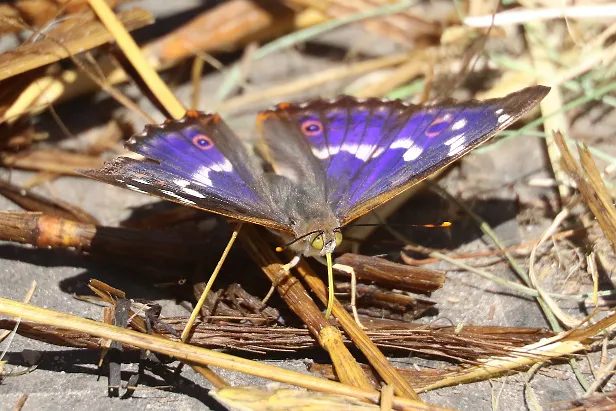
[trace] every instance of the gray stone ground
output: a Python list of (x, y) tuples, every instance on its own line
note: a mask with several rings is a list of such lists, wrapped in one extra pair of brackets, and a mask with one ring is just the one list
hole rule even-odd
[[(52, 346), (15, 336), (6, 350), (4, 371), (10, 374), (0, 383), (0, 410), (10, 410), (24, 392), (29, 395), (23, 410), (85, 410), (168, 409), (183, 410), (211, 407), (221, 409), (208, 395), (208, 384), (185, 367), (183, 374), (184, 380), (176, 390), (141, 389), (130, 399), (107, 398), (106, 379), (97, 372), (98, 353)], [(529, 187), (526, 183), (531, 177), (546, 177), (542, 141), (531, 137), (522, 137), (484, 153), (469, 156), (440, 183), (450, 191), (466, 199), (495, 227), (498, 234), (508, 245), (536, 239), (550, 221), (539, 210), (526, 216), (516, 215), (515, 200), (529, 204), (551, 194), (550, 189)], [(186, 312), (160, 291), (146, 290), (147, 286), (130, 278), (127, 272), (116, 272), (81, 258), (54, 251), (9, 244), (0, 244), (0, 297), (21, 300), (33, 281), (38, 282), (32, 304), (85, 317), (100, 319), (101, 308), (73, 299), (72, 292), (83, 287), (89, 278), (99, 278), (136, 296), (142, 292), (156, 294), (166, 316)], [(545, 327), (546, 323), (536, 304), (488, 281), (468, 273), (450, 271), (446, 285), (431, 297), (438, 302), (438, 314), (420, 321), (441, 324), (470, 324)], [(43, 194), (59, 197), (92, 213), (106, 225), (115, 225), (130, 214), (129, 208), (154, 201), (144, 196), (83, 179), (64, 177), (38, 189)], [(463, 410), (481, 411), (494, 409), (493, 402), (498, 401), (498, 410), (515, 410), (528, 408), (524, 391), (526, 374), (522, 373), (485, 382), (443, 389), (421, 395), (424, 401)], [(337, 58), (307, 57), (298, 50), (289, 50), (253, 64), (250, 77), (253, 84), (266, 85), (334, 65)], [(575, 398), (583, 392), (567, 365), (557, 365), (541, 370), (529, 383), (539, 403)], [(98, 119), (104, 117), (92, 100), (86, 99), (72, 105), (60, 107), (61, 116), (70, 128), (81, 129), (83, 124), (96, 125)], [(391, 218), (396, 222), (428, 223), (444, 218), (434, 213), (432, 204), (414, 200)], [(485, 243), (472, 222), (461, 220), (454, 225), (454, 242), (459, 251), (470, 251), (485, 247)], [(236, 114), (228, 123), (243, 137), (251, 137), (255, 110), (266, 106), (271, 102), (264, 102)], [(192, 1), (172, 2), (143, 1), (143, 5), (156, 12), (163, 21), (169, 16), (201, 3)], [(589, 282), (581, 270), (569, 273), (553, 270), (556, 283), (574, 287), (567, 292), (589, 291)], [(356, 29), (343, 29), (317, 39), (331, 45), (345, 45), (353, 42), (362, 32)], [(265, 385), (266, 381), (220, 369), (222, 376), (235, 385)], [(271, 364), (306, 373), (305, 359), (300, 355), (290, 360), (263, 360)], [(409, 357), (392, 359), (395, 365), (438, 367), (446, 364)], [(206, 108), (209, 95), (221, 82), (220, 74), (207, 75), (202, 84)], [(33, 352), (42, 354), (42, 360), (33, 372), (16, 374), (26, 369)], [(330, 85), (322, 89), (310, 91), (310, 95), (331, 95), (340, 90), (340, 85)], [(503, 264), (489, 267), (492, 272), (510, 279), (516, 279)], [(13, 171), (9, 174), (13, 182), (20, 183), (31, 177), (30, 173)], [(190, 86), (182, 85), (175, 92), (185, 102), (189, 101)], [(382, 253), (378, 240), (381, 233), (367, 247), (366, 252)], [(0, 197), (0, 210), (17, 210), (16, 206)], [(139, 102), (150, 114), (156, 111), (142, 97)], [(378, 53), (389, 53), (394, 47), (383, 42)], [(144, 121), (128, 114), (134, 121), (137, 130), (141, 129)], [(547, 268), (555, 263), (547, 258), (540, 261)], [(581, 360), (583, 371), (588, 375), (588, 363)], [(8, 178), (9, 173), (2, 169), (0, 178)], [(138, 91), (129, 88), (131, 95), (138, 97)], [(395, 256), (397, 249), (385, 250)], [(159, 381), (149, 385), (163, 384)]]

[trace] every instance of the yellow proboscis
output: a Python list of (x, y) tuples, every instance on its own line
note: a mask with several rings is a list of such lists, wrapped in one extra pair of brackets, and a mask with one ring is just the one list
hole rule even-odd
[(334, 290), (333, 273), (333, 269), (332, 258), (331, 253), (327, 253), (326, 255), (328, 275), (328, 302), (326, 311), (325, 315), (326, 319), (330, 318), (332, 312), (334, 300)]

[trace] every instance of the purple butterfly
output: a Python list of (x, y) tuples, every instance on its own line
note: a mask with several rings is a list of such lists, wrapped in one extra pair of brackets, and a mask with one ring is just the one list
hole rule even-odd
[(184, 118), (159, 125), (147, 125), (144, 132), (128, 140), (127, 148), (146, 157), (145, 161), (122, 157), (106, 163), (101, 170), (81, 170), (87, 177), (237, 219), (259, 224), (282, 232), (287, 239), (301, 239), (293, 244), (295, 251), (305, 255), (327, 255), (342, 241), (340, 228), (459, 158), (514, 122), (544, 98), (550, 88), (536, 85), (497, 99), (465, 102), (449, 101), (435, 105), (411, 105), (402, 101), (362, 100), (346, 96), (331, 101), (317, 100), (298, 105), (284, 103), (257, 116), (265, 158), (274, 168), (274, 172), (266, 172), (258, 158), (249, 151), (218, 115), (189, 111)]
[[(342, 240), (342, 227), (459, 158), (517, 120), (546, 96), (550, 88), (537, 85), (493, 100), (464, 102), (449, 101), (433, 105), (410, 105), (401, 101), (367, 100), (345, 97), (330, 101), (317, 100), (299, 105), (284, 103), (271, 110), (259, 114), (257, 126), (261, 133), (264, 158), (273, 168), (275, 172), (266, 172), (261, 161), (247, 149), (218, 115), (189, 111), (184, 118), (158, 126), (148, 125), (142, 133), (131, 138), (126, 147), (147, 158), (143, 161), (122, 157), (106, 163), (102, 169), (80, 171), (87, 176), (108, 183), (278, 230), (298, 254), (285, 268), (298, 264), (300, 254), (328, 258), (329, 301), (325, 317), (330, 315), (333, 304), (333, 281), (331, 253)], [(359, 322), (352, 295), (351, 303), (355, 318)]]

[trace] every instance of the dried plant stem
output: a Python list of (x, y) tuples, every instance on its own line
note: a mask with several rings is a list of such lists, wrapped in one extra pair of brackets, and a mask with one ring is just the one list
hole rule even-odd
[(438, 382), (424, 387), (419, 391), (422, 392), (453, 385), (475, 381), (479, 379), (486, 379), (494, 377), (508, 371), (514, 370), (523, 366), (531, 366), (538, 363), (544, 362), (549, 359), (566, 358), (575, 353), (587, 349), (586, 342), (604, 329), (613, 326), (616, 322), (616, 315), (612, 315), (591, 326), (577, 329), (573, 332), (567, 331), (542, 341), (515, 350), (526, 354), (522, 356), (497, 358), (485, 361), (482, 365), (471, 367), (461, 373), (449, 378), (445, 378)]
[[(474, 219), (481, 229), (494, 243), (503, 253), (512, 268), (524, 282), (527, 286), (535, 291), (532, 287), (532, 284), (528, 274), (517, 262), (511, 253), (504, 251), (506, 247), (504, 245), (485, 220), (483, 220), (480, 216), (473, 212), (471, 208), (462, 201), (449, 194), (447, 191), (434, 184), (430, 187), (451, 201), (458, 205), (463, 209)], [(557, 331), (563, 331), (559, 323), (551, 309), (539, 295), (536, 297), (538, 303), (552, 328)]]
[(578, 64), (567, 69), (559, 71), (555, 77), (551, 79), (550, 84), (553, 87), (559, 86), (584, 74), (585, 73), (594, 69), (601, 64), (606, 67), (613, 63), (614, 59), (616, 59), (616, 45), (612, 44), (610, 46), (604, 49), (598, 47), (590, 52), (588, 53), (584, 53), (584, 58), (580, 60)]
[[(551, 337), (555, 334), (545, 329), (464, 325), (462, 330), (452, 327), (428, 326), (397, 321), (388, 321), (384, 324), (376, 322), (369, 324), (376, 327), (365, 331), (374, 343), (383, 349), (408, 353), (424, 353), (461, 363), (476, 365), (478, 359), (486, 359), (497, 356), (525, 354), (514, 350), (514, 348), (534, 343), (543, 338)], [(243, 350), (264, 354), (276, 352), (296, 352), (318, 348), (318, 344), (307, 329), (276, 326), (242, 325), (222, 325), (199, 323), (194, 328), (191, 344), (200, 347), (213, 349), (223, 347), (230, 350), (239, 351)], [(21, 336), (50, 344), (68, 347), (95, 349), (102, 348), (101, 339), (81, 332), (71, 332), (65, 329), (44, 326), (29, 322), (21, 322), (17, 332)], [(173, 331), (181, 332), (186, 322), (186, 317), (167, 317), (162, 321), (172, 327)], [(132, 316), (131, 325), (132, 329), (145, 333), (147, 328), (142, 317)], [(177, 333), (171, 333), (169, 329), (156, 328), (152, 332), (178, 342)], [(0, 329), (11, 330), (15, 328), (16, 320), (0, 320)], [(209, 317), (213, 319), (230, 320), (228, 317)], [(101, 294), (102, 299), (108, 302), (108, 295)], [(351, 344), (350, 340), (345, 337), (345, 344)], [(245, 320), (244, 316), (235, 320)], [(131, 350), (135, 347), (124, 347)]]
[(592, 383), (583, 396), (585, 398), (590, 397), (598, 388), (604, 384), (606, 380), (610, 378), (613, 374), (616, 367), (616, 358), (614, 358), (609, 364), (601, 369), (599, 374), (593, 383)]
[[(305, 41), (313, 37), (336, 28), (352, 23), (401, 11), (418, 3), (416, 0), (401, 0), (394, 4), (373, 8), (333, 20), (329, 20), (321, 24), (301, 30), (279, 38), (265, 45), (254, 52), (253, 59), (260, 59), (272, 53)], [(218, 101), (224, 101), (235, 87), (240, 76), (240, 65), (236, 65), (227, 72), (227, 78), (219, 89), (216, 97)]]
[[(569, 178), (561, 165), (561, 155), (558, 149), (550, 131), (555, 130), (559, 130), (566, 135), (568, 134), (569, 124), (562, 109), (564, 105), (564, 99), (560, 90), (558, 87), (553, 87), (549, 94), (540, 103), (540, 109), (543, 114), (550, 113), (557, 113), (549, 117), (544, 117), (544, 129), (549, 132), (546, 135), (546, 146), (554, 177), (558, 184), (558, 190), (560, 197), (562, 203), (570, 194), (570, 189)], [(526, 38), (535, 71), (538, 75), (537, 82), (540, 84), (550, 84), (557, 71), (546, 49), (547, 45), (543, 43), (549, 36), (547, 27), (540, 23), (527, 23)]]
[(415, 77), (422, 75), (430, 64), (430, 56), (434, 56), (435, 52), (432, 48), (427, 50), (415, 52), (415, 56), (411, 58), (392, 72), (383, 80), (377, 83), (369, 85), (363, 88), (356, 93), (357, 97), (372, 97), (381, 96), (397, 88), (406, 84)]
[[(536, 245), (540, 241), (538, 240), (528, 242), (508, 247), (503, 250), (493, 250), (450, 254), (449, 257), (457, 260), (474, 259), (493, 256), (499, 256), (507, 252), (523, 251)], [(556, 233), (551, 237), (554, 239), (561, 239), (568, 238), (585, 231), (585, 228), (581, 227), (582, 228), (564, 230)], [(408, 264), (419, 267), (423, 265), (433, 264), (439, 260), (435, 258), (421, 259), (413, 259), (409, 257), (408, 259), (409, 263)], [(412, 251), (420, 252), (427, 255), (431, 252), (437, 250), (426, 247), (421, 247), (410, 247)]]
[(380, 404), (381, 410), (389, 410), (393, 408), (392, 405), (393, 407), (392, 399), (394, 395), (394, 388), (392, 385), (388, 384), (389, 385), (384, 386), (381, 391), (381, 402)]
[(222, 388), (232, 386), (218, 375), (211, 370), (208, 366), (204, 365), (191, 364), (191, 368), (203, 377), (213, 385), (217, 390)]
[(546, 8), (538, 9), (534, 7), (522, 8), (513, 9), (490, 15), (480, 16), (471, 16), (464, 18), (464, 25), (475, 27), (482, 27), (503, 26), (547, 20), (566, 18), (588, 19), (599, 18), (606, 18), (609, 16), (616, 16), (616, 8), (614, 4), (591, 5), (569, 6), (554, 8)]
[[(35, 69), (95, 48), (112, 40), (109, 31), (99, 23), (87, 19), (79, 27), (75, 27), (68, 32), (52, 34), (48, 34), (45, 30), (39, 30), (37, 37), (43, 37), (37, 41), (26, 41), (19, 46), (20, 53), (9, 54), (10, 58), (3, 58), (0, 64), (0, 81), (24, 73), (29, 72)], [(118, 13), (118, 18), (127, 27), (134, 30), (153, 23), (154, 18), (148, 11), (138, 8)], [(20, 24), (20, 28), (27, 30), (35, 28)]]
[(184, 114), (186, 110), (165, 84), (154, 69), (145, 58), (138, 46), (128, 32), (108, 5), (104, 0), (89, 0), (89, 3), (103, 23), (113, 35), (118, 45), (122, 50), (129, 61), (158, 100), (174, 118), (181, 118)]
[[(393, 366), (359, 326), (352, 317), (337, 300), (334, 300), (333, 313), (346, 333), (356, 346), (365, 356), (384, 381), (389, 384), (393, 385), (396, 393), (401, 396), (416, 399), (420, 399), (413, 389)], [(328, 296), (326, 288), (324, 284), (316, 275), (305, 262), (301, 262), (296, 268), (300, 274), (323, 304), (327, 304)]]
[[(449, 263), (455, 266), (478, 275), (489, 280), (529, 296), (536, 297), (540, 294), (536, 290), (514, 282), (510, 281), (488, 272), (471, 266), (437, 251), (429, 252), (429, 256)], [(390, 228), (386, 229), (397, 238), (402, 239), (406, 237), (401, 237), (400, 233)], [(407, 239), (407, 244), (411, 244)]]
[[(185, 114), (186, 110), (162, 80), (156, 71), (147, 61), (138, 46), (128, 32), (108, 5), (104, 0), (88, 0), (91, 6), (104, 24), (112, 34), (130, 62), (142, 78), (145, 83), (154, 95), (171, 116), (179, 118)], [(223, 386), (227, 385), (225, 381), (219, 377), (204, 364), (194, 370), (207, 379), (215, 386)], [(219, 265), (224, 261), (224, 254)], [(185, 328), (189, 331), (190, 327)]]
[(302, 320), (306, 325), (311, 333), (328, 352), (341, 382), (367, 389), (372, 386), (357, 362), (343, 344), (343, 339), (338, 329), (327, 322), (322, 313), (299, 281), (285, 271), (278, 257), (259, 234), (254, 226), (248, 224), (243, 230), (240, 239), (251, 256), (260, 266), (272, 283), (277, 285), (277, 291), (287, 304)]
[(540, 296), (549, 307), (557, 318), (570, 329), (579, 325), (580, 321), (561, 310), (555, 301), (540, 287), (535, 270), (535, 266), (536, 254), (539, 246), (540, 246), (552, 236), (560, 225), (570, 214), (569, 207), (565, 207), (558, 214), (550, 226), (541, 237), (540, 241), (533, 247), (529, 260), (529, 277), (532, 285), (538, 292)]
[(77, 175), (75, 168), (97, 168), (103, 165), (103, 161), (100, 157), (67, 152), (53, 149), (36, 149), (36, 150), (20, 152), (15, 154), (3, 155), (0, 159), (0, 164), (9, 167), (40, 171), (46, 171), (56, 174)]
[(29, 394), (27, 393), (25, 393), (21, 395), (17, 402), (14, 406), (12, 410), (15, 411), (21, 411), (25, 403), (28, 398)]
[(191, 69), (191, 79), (193, 87), (192, 90), (191, 102), (191, 106), (190, 106), (192, 110), (198, 110), (200, 101), (200, 88), (202, 72), (205, 65), (205, 60), (196, 55), (193, 59), (193, 63)]
[(346, 65), (321, 71), (315, 74), (308, 75), (292, 81), (287, 81), (282, 84), (278, 85), (262, 90), (260, 90), (230, 99), (222, 103), (217, 107), (217, 111), (229, 111), (237, 109), (252, 103), (261, 102), (270, 99), (296, 93), (316, 87), (329, 82), (370, 72), (402, 63), (413, 57), (417, 53), (401, 53), (368, 60), (350, 65)]
[(586, 204), (592, 212), (608, 240), (612, 243), (612, 247), (616, 250), (616, 213), (611, 196), (592, 157), (590, 152), (586, 146), (577, 145), (581, 166), (578, 165), (564, 141), (563, 134), (557, 131), (554, 135), (555, 141), (558, 146), (563, 158), (563, 165), (576, 184)]
[[(480, 228), (494, 243), (502, 252), (512, 268), (530, 289), (537, 291), (533, 287), (527, 272), (520, 266), (511, 253), (505, 251), (505, 246), (500, 240), (489, 224), (478, 215), (474, 213), (472, 209), (461, 200), (456, 198), (435, 184), (431, 184), (431, 188), (439, 194), (443, 196), (459, 206), (465, 211), (476, 221)], [(550, 308), (541, 297), (537, 294), (537, 301), (552, 328), (556, 331), (563, 331), (556, 317)]]
[(525, 282), (527, 286), (530, 286), (530, 280), (527, 273), (517, 262), (511, 253), (507, 252), (505, 246), (491, 228), (487, 222), (478, 215), (463, 201), (451, 195), (448, 191), (443, 189), (436, 184), (430, 184), (430, 181), (427, 181), (433, 191), (442, 196), (451, 202), (454, 203), (464, 210), (477, 224), (482, 231), (488, 236), (501, 251), (511, 266), (521, 279)]
[[(445, 194), (448, 198), (461, 206), (477, 222), (484, 233), (488, 235), (502, 251), (505, 247), (487, 223), (477, 215), (463, 202), (453, 197), (447, 192), (439, 187), (438, 190)], [(553, 330), (559, 332), (564, 331), (552, 309), (538, 293), (536, 300), (547, 320)], [(513, 256), (506, 251), (504, 254), (511, 266), (525, 282), (528, 287), (532, 287), (532, 283), (528, 273), (519, 266)], [(574, 358), (569, 358), (569, 363), (578, 380), (584, 388), (587, 384)]]
[(545, 365), (543, 361), (535, 364), (527, 371), (527, 375), (525, 381), (525, 392), (528, 398), (529, 404), (532, 404), (535, 410), (542, 410), (542, 409), (533, 391), (530, 383), (535, 374), (538, 372), (541, 367)]
[[(74, 331), (82, 331), (102, 338), (106, 338), (129, 345), (168, 355), (187, 363), (215, 366), (244, 373), (317, 391), (349, 396), (358, 399), (375, 404), (379, 402), (380, 395), (378, 391), (350, 386), (303, 374), (250, 360), (197, 347), (187, 344), (172, 341), (159, 337), (145, 334), (91, 320), (78, 317), (13, 301), (8, 299), (0, 298), (0, 313), (12, 317), (21, 317), (25, 320), (58, 327)], [(402, 409), (407, 408), (420, 410), (442, 410), (442, 408), (420, 402), (398, 397), (393, 397), (394, 409)]]
[(186, 342), (188, 336), (192, 329), (194, 322), (199, 314), (208, 294), (230, 251), (237, 237), (242, 226), (242, 223), (237, 223), (231, 237), (221, 256), (204, 289), (199, 300), (195, 306), (183, 331), (181, 335), (181, 341)]
[(113, 84), (126, 80), (126, 74), (119, 68), (112, 71), (111, 64), (108, 60), (107, 69), (101, 69), (98, 77), (87, 69), (77, 58), (72, 58), (73, 62), (82, 70), (67, 69), (56, 75), (43, 76), (35, 79), (25, 88), (11, 106), (0, 117), (0, 122), (13, 122), (26, 113), (34, 114), (48, 108), (54, 103), (68, 100), (91, 91), (96, 87), (105, 91), (128, 109), (140, 114), (144, 118), (151, 121), (150, 117), (129, 98), (112, 87)]
[[(12, 331), (4, 330), (0, 335), (0, 342), (3, 342), (10, 334), (11, 337), (4, 350), (0, 356), (0, 363), (3, 359), (11, 344), (13, 337), (17, 334), (17, 330), (21, 322), (21, 318), (18, 318), (15, 323), (15, 325)], [(36, 289), (37, 284), (34, 279), (30, 288), (23, 300), (24, 303), (27, 304), (29, 303)]]

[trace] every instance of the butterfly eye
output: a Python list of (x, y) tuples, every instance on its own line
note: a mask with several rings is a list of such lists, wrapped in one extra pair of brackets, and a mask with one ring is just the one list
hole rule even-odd
[(213, 147), (214, 145), (213, 141), (208, 137), (204, 135), (200, 134), (192, 138), (192, 140), (193, 144), (202, 150), (207, 150)]
[(323, 234), (321, 233), (314, 233), (310, 238), (310, 243), (313, 248), (319, 251), (323, 249), (324, 245), (324, 241)]
[(343, 237), (341, 231), (335, 231), (334, 234), (336, 246), (338, 246), (342, 243)]
[(304, 122), (301, 127), (303, 133), (307, 136), (315, 136), (321, 134), (323, 127), (321, 123), (321, 122), (314, 120), (310, 120), (305, 122)]

